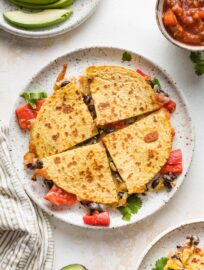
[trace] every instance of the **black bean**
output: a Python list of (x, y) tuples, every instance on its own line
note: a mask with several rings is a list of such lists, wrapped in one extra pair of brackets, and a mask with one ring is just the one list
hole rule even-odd
[(124, 195), (124, 192), (118, 192), (118, 199), (122, 199)]
[(164, 185), (169, 192), (172, 188), (172, 184), (168, 181), (164, 180), (163, 184), (164, 182)]
[(151, 187), (154, 189), (155, 187), (156, 189), (156, 185), (157, 187), (160, 181), (160, 175), (159, 175), (155, 177), (152, 181)]
[(164, 174), (163, 177), (164, 180), (169, 182), (173, 182), (177, 177), (177, 175), (170, 173), (168, 174)]
[(37, 164), (29, 163), (25, 166), (27, 166), (27, 168), (33, 170), (37, 168), (36, 165)]
[(70, 83), (70, 81), (67, 80), (63, 81), (60, 85), (60, 87), (63, 87)]
[(175, 259), (181, 261), (180, 257), (177, 255), (175, 254), (170, 258)]
[(43, 167), (43, 162), (41, 160), (37, 160), (36, 165), (37, 170), (38, 169), (42, 169)]
[(92, 104), (88, 106), (89, 111), (92, 112), (95, 110), (94, 104), (93, 106)]
[(48, 189), (51, 189), (53, 186), (53, 181), (51, 180), (44, 179), (44, 183)]
[(107, 134), (114, 132), (116, 130), (113, 128), (103, 128), (104, 132)]
[(90, 95), (86, 94), (84, 94), (83, 97), (83, 99), (86, 105), (87, 103), (87, 106), (90, 102), (92, 98)]
[(104, 212), (105, 208), (106, 207), (102, 204), (94, 203), (95, 202), (91, 202), (87, 204), (84, 205), (90, 210), (90, 212), (91, 214), (95, 212), (96, 211), (100, 212)]

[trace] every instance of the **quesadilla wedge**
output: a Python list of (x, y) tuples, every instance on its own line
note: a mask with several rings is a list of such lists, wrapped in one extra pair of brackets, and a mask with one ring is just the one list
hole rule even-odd
[(87, 77), (90, 82), (90, 90), (94, 103), (97, 117), (96, 120), (96, 124), (100, 126), (126, 119), (153, 111), (160, 108), (161, 104), (157, 100), (156, 95), (154, 91), (151, 87), (149, 83), (139, 74), (135, 71), (131, 69), (123, 67), (117, 66), (91, 66), (86, 69), (86, 73)]
[(107, 204), (112, 204), (117, 203), (118, 199), (115, 185), (110, 170), (105, 148), (102, 144), (98, 143), (91, 145), (85, 146), (67, 151), (63, 153), (43, 158), (42, 160), (43, 168), (36, 171), (36, 175), (40, 175), (44, 176), (47, 180), (52, 180), (54, 184), (61, 188), (65, 191), (72, 194), (76, 195), (79, 201), (84, 201), (100, 203)]
[(164, 108), (158, 111), (153, 113), (129, 126), (114, 133), (108, 135), (102, 139), (114, 162), (122, 179), (126, 183), (129, 194), (136, 193), (142, 193), (146, 190), (146, 186), (160, 171), (169, 157), (172, 146), (172, 129), (170, 121), (170, 115)]
[(51, 96), (46, 99), (35, 120), (31, 127), (30, 134), (30, 152), (33, 152), (40, 159), (44, 157), (62, 152), (92, 137), (97, 134), (97, 130), (94, 124), (92, 117), (83, 101), (82, 94), (77, 91), (76, 82), (74, 79), (73, 81), (64, 87), (57, 90)]

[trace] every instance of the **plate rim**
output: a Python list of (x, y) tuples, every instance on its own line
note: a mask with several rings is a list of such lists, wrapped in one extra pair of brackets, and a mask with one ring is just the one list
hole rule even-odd
[[(94, 0), (95, 2), (94, 7), (91, 9), (90, 9), (88, 13), (74, 24), (62, 29), (59, 28), (56, 32), (54, 27), (52, 32), (51, 30), (48, 34), (46, 29), (45, 32), (46, 33), (41, 33), (35, 32), (37, 33), (32, 33), (28, 30), (23, 29), (13, 26), (11, 29), (4, 25), (0, 23), (0, 29), (8, 33), (18, 37), (28, 38), (37, 39), (41, 38), (39, 39), (49, 38), (61, 35), (66, 33), (67, 32), (71, 31), (76, 28), (82, 24), (88, 19), (92, 16), (95, 11), (97, 7), (100, 2), (100, 0)], [(9, 23), (7, 22), (6, 22), (7, 24)], [(3, 17), (3, 12), (2, 15)]]
[[(195, 132), (194, 128), (192, 115), (188, 101), (183, 93), (182, 89), (178, 88), (176, 84), (172, 78), (165, 69), (161, 68), (158, 64), (139, 53), (138, 53), (131, 49), (114, 46), (86, 46), (84, 47), (78, 47), (75, 49), (70, 49), (65, 53), (61, 55), (50, 60), (47, 64), (42, 66), (38, 71), (34, 73), (30, 79), (25, 85), (17, 94), (18, 94), (26, 90), (35, 77), (39, 75), (42, 71), (48, 68), (52, 65), (57, 61), (59, 61), (64, 58), (71, 54), (75, 53), (79, 53), (83, 51), (90, 50), (100, 50), (100, 49), (104, 50), (108, 49), (109, 50), (126, 51), (143, 59), (158, 69), (167, 77), (170, 82), (174, 87), (177, 93), (179, 94), (185, 105), (185, 106), (189, 120), (189, 124), (191, 132), (192, 139), (191, 144), (191, 154), (190, 161), (187, 168), (186, 167), (186, 172), (180, 184), (173, 189), (170, 195), (167, 200), (163, 200), (159, 208), (150, 213), (149, 213), (142, 218), (136, 221), (131, 221), (125, 224), (121, 224), (117, 226), (102, 227), (98, 226), (91, 226), (84, 224), (80, 224), (73, 222), (69, 222), (64, 220), (60, 217), (58, 217), (49, 209), (43, 206), (38, 204), (38, 202), (26, 186), (22, 181), (21, 181), (26, 192), (33, 202), (45, 211), (49, 215), (58, 219), (68, 224), (83, 228), (95, 229), (104, 230), (117, 229), (138, 223), (153, 215), (159, 211), (171, 200), (182, 185), (186, 178), (189, 172), (192, 162), (194, 156), (195, 146)], [(10, 151), (9, 152), (13, 164), (15, 164), (12, 155), (12, 148), (10, 132), (9, 132), (8, 147)], [(9, 131), (11, 126), (12, 121), (12, 117), (15, 111), (15, 107), (18, 100), (17, 98), (12, 110), (9, 122)], [(20, 179), (21, 177), (15, 165), (14, 165), (15, 171)]]
[(170, 233), (182, 227), (184, 227), (188, 225), (191, 225), (200, 223), (204, 223), (204, 218), (202, 219), (189, 219), (185, 222), (180, 222), (175, 225), (173, 225), (164, 230), (164, 231), (155, 237), (150, 243), (139, 258), (136, 269), (139, 270), (139, 268), (143, 262), (145, 258), (148, 253), (157, 243), (158, 242), (165, 236), (166, 236)]

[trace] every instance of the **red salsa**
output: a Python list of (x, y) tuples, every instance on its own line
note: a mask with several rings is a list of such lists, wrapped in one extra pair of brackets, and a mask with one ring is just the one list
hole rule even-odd
[(166, 29), (171, 36), (175, 39), (181, 42), (192, 45), (204, 45), (204, 0), (164, 0), (163, 15), (163, 22)]

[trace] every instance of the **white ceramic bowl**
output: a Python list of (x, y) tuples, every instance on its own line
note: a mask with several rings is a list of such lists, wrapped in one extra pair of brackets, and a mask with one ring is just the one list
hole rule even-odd
[[(177, 108), (172, 117), (172, 122), (177, 134), (174, 141), (174, 148), (181, 148), (183, 153), (183, 163), (184, 169), (182, 174), (178, 177), (176, 187), (173, 188), (171, 192), (162, 191), (157, 193), (153, 191), (142, 197), (143, 205), (138, 214), (134, 215), (129, 223), (123, 220), (118, 210), (111, 210), (111, 223), (109, 228), (114, 228), (123, 226), (140, 221), (154, 213), (160, 209), (172, 198), (183, 182), (190, 165), (193, 153), (194, 141), (191, 116), (183, 93), (178, 89), (170, 78), (168, 74), (152, 62), (141, 56), (131, 51), (132, 57), (132, 62), (122, 62), (122, 56), (124, 49), (101, 47), (96, 48), (89, 48), (76, 50), (58, 58), (39, 71), (30, 81), (23, 91), (32, 90), (32, 91), (42, 89), (50, 93), (52, 92), (53, 84), (59, 71), (60, 71), (63, 63), (68, 63), (68, 69), (67, 76), (78, 76), (84, 73), (87, 66), (92, 65), (121, 65), (135, 69), (139, 68), (148, 74), (159, 79), (164, 90), (166, 90), (177, 103)], [(31, 181), (31, 176), (23, 167), (23, 155), (28, 151), (28, 134), (21, 131), (16, 120), (15, 113), (13, 110), (10, 125), (10, 131), (9, 142), (11, 150), (11, 155), (13, 162), (29, 196), (42, 208), (50, 214), (68, 223), (80, 226), (87, 227), (83, 222), (82, 217), (85, 213), (85, 209), (78, 204), (73, 207), (55, 207), (43, 199), (47, 191), (44, 185), (40, 181), (36, 182)], [(25, 102), (19, 97), (16, 103), (15, 108)]]
[[(21, 10), (21, 9), (9, 2), (9, 0), (0, 0), (0, 28), (12, 34), (19, 36), (30, 38), (46, 38), (56, 36), (72, 30), (81, 24), (92, 15), (92, 14), (95, 10), (100, 0), (75, 0), (75, 3), (71, 6), (67, 8), (69, 8), (73, 9), (74, 13), (68, 20), (61, 24), (54, 26), (46, 28), (35, 30), (26, 30), (19, 28), (16, 27), (8, 23), (3, 17), (3, 12), (11, 10)], [(26, 9), (22, 9), (22, 10), (26, 10), (27, 11)], [(28, 12), (32, 12), (34, 11), (30, 11)]]
[(163, 12), (163, 10), (164, 0), (157, 0), (156, 5), (156, 18), (158, 26), (161, 32), (165, 38), (173, 44), (181, 48), (191, 51), (204, 51), (204, 46), (199, 46), (186, 44), (178, 41), (171, 36), (167, 31), (164, 26), (162, 18)]

